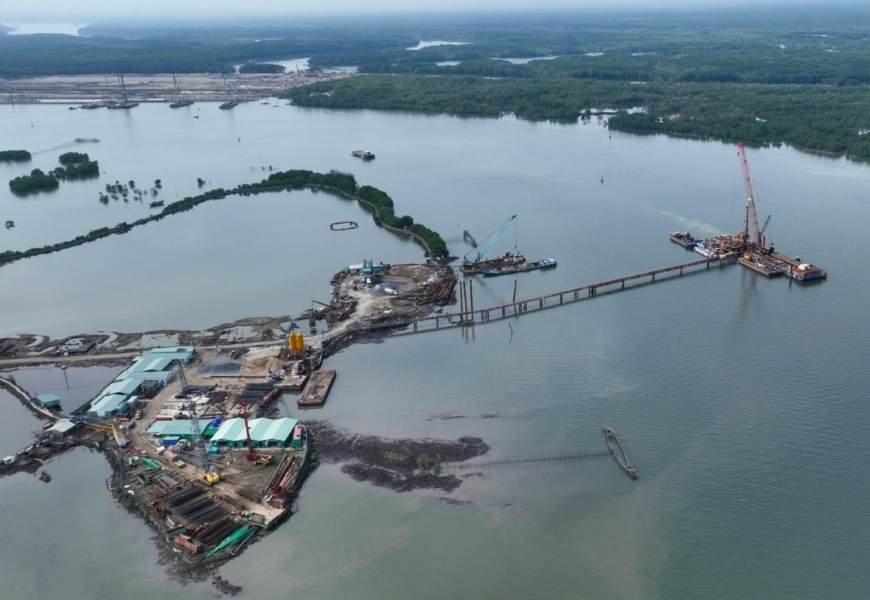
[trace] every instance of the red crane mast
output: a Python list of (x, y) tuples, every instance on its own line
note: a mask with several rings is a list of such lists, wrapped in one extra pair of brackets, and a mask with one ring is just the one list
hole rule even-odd
[(748, 228), (750, 222), (752, 226), (757, 250), (764, 251), (764, 244), (763, 235), (759, 226), (756, 210), (750, 172), (748, 162), (746, 156), (744, 144), (740, 141), (738, 144), (738, 153), (740, 160), (743, 176), (745, 189), (747, 197), (747, 211), (748, 217), (746, 227), (744, 231), (744, 238), (748, 241), (749, 232)]

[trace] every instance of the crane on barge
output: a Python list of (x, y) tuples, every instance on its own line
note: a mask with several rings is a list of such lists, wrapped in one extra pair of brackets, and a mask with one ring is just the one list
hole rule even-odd
[(472, 259), (468, 258), (474, 251), (467, 253), (463, 258), (463, 263), (460, 267), (461, 271), (467, 274), (472, 274), (481, 273), (485, 269), (497, 265), (489, 263), (520, 263), (525, 262), (525, 258), (516, 250), (502, 258), (489, 260), (485, 260), (486, 255), (500, 238), (517, 217), (515, 213), (508, 219), (494, 232), (484, 240), (484, 243), (476, 247), (476, 256)]
[(740, 160), (747, 200), (747, 210), (743, 235), (743, 239), (748, 243), (750, 242), (749, 229), (750, 223), (752, 226), (754, 237), (753, 241), (758, 252), (766, 254), (770, 254), (773, 250), (773, 243), (767, 248), (765, 242), (764, 234), (770, 221), (770, 215), (765, 221), (763, 227), (759, 227), (758, 218), (756, 208), (756, 203), (751, 180), (751, 174), (748, 163), (743, 142), (738, 142), (738, 153)]

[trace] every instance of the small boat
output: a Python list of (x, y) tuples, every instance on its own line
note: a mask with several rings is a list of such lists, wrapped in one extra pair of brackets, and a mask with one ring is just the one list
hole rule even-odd
[(695, 243), (695, 238), (688, 232), (673, 232), (669, 234), (669, 236), (671, 241), (680, 245), (684, 248), (688, 249), (692, 249)]
[(493, 268), (482, 270), (483, 277), (489, 277), (512, 274), (542, 269), (553, 268), (557, 266), (557, 261), (552, 258), (545, 258), (538, 261), (525, 262), (500, 268)]
[(351, 154), (352, 156), (366, 160), (371, 160), (375, 158), (374, 154), (368, 151), (364, 150), (354, 150)]
[(70, 106), (69, 108), (68, 106), (68, 110), (77, 110), (77, 107)]
[(95, 138), (76, 138), (74, 141), (77, 143), (99, 143), (100, 141), (99, 139)]
[(164, 201), (159, 201), (150, 202), (148, 207), (153, 208), (161, 207), (164, 205)]

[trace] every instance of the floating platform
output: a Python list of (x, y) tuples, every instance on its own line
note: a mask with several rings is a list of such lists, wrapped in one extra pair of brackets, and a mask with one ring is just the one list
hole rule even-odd
[(301, 407), (316, 406), (322, 406), (324, 405), (336, 377), (336, 370), (320, 370), (312, 373), (301, 395), (297, 401), (297, 405)]
[(305, 386), (309, 379), (309, 374), (293, 374), (295, 375), (286, 376), (283, 381), (276, 384), (276, 387), (283, 390), (296, 391), (302, 390)]
[(773, 267), (770, 265), (765, 263), (757, 256), (746, 254), (738, 258), (738, 263), (760, 274), (770, 278), (776, 277), (781, 275), (782, 271)]
[(501, 268), (495, 268), (485, 269), (482, 273), (484, 277), (489, 277), (514, 274), (530, 271), (553, 268), (557, 267), (557, 261), (552, 258), (545, 258), (538, 261), (526, 262), (520, 264), (508, 266)]
[(460, 266), (460, 271), (467, 275), (479, 274), (483, 273), (487, 270), (495, 269), (499, 270), (524, 264), (526, 261), (525, 257), (519, 252), (509, 252), (503, 256), (491, 259), (474, 261), (466, 263)]

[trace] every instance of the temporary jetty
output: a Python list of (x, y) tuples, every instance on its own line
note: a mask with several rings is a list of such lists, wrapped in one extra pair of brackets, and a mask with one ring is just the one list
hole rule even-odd
[(297, 405), (301, 407), (316, 406), (320, 406), (324, 405), (336, 377), (336, 370), (320, 370), (312, 373), (301, 395), (297, 401)]

